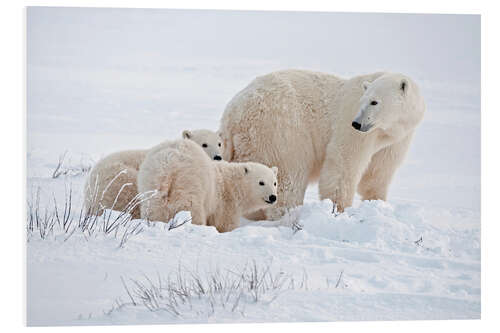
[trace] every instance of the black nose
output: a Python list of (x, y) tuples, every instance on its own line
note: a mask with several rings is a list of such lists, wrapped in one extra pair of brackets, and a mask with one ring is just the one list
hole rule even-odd
[(357, 130), (359, 130), (361, 128), (361, 124), (355, 121), (352, 122), (352, 127), (353, 127)]
[(214, 155), (214, 160), (219, 160), (217, 161), (222, 160), (221, 156), (217, 155), (215, 157)]
[(272, 194), (274, 195), (270, 195), (269, 197), (269, 201), (271, 202), (275, 202), (277, 198), (276, 199), (276, 195)]

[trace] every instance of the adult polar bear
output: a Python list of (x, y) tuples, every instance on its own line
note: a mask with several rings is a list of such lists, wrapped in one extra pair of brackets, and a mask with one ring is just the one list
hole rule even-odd
[(228, 161), (253, 161), (278, 166), (278, 204), (276, 208), (269, 208), (262, 214), (253, 214), (252, 219), (279, 219), (288, 208), (302, 204), (308, 183), (319, 180), (319, 191), (321, 199), (329, 198), (336, 204), (339, 211), (351, 205), (357, 188), (363, 200), (386, 199), (388, 188), (394, 173), (403, 160), (416, 127), (424, 116), (425, 106), (417, 85), (405, 75), (380, 72), (346, 79), (323, 73), (298, 70), (285, 70), (258, 77), (232, 99), (227, 106), (221, 120), (220, 133), (225, 145), (223, 158)]

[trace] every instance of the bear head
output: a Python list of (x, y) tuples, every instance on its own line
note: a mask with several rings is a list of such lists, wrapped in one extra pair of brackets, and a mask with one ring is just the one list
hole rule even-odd
[(243, 175), (244, 186), (246, 193), (246, 205), (256, 209), (255, 210), (272, 206), (277, 202), (277, 178), (278, 168), (274, 167), (270, 168), (260, 163), (249, 162), (245, 163), (241, 163), (241, 168)]
[(362, 85), (364, 92), (360, 99), (358, 112), (352, 122), (352, 127), (358, 131), (363, 132), (370, 132), (376, 129), (380, 129), (389, 135), (398, 137), (406, 134), (414, 128), (422, 119), (425, 108), (417, 86), (412, 80), (405, 76), (400, 74), (385, 74), (370, 83), (365, 81)]
[(182, 133), (182, 137), (193, 141), (199, 145), (211, 159), (218, 161), (222, 160), (222, 141), (218, 133), (209, 130), (202, 129), (198, 130), (184, 130)]

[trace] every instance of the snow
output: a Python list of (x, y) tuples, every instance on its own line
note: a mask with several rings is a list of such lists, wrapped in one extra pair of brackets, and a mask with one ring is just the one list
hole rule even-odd
[[(286, 219), (278, 223), (268, 222), (249, 223), (230, 233), (220, 234), (214, 228), (187, 224), (168, 231), (161, 225), (145, 226), (143, 232), (130, 238), (123, 247), (119, 247), (120, 237), (98, 235), (86, 238), (78, 232), (65, 241), (66, 236), (56, 236), (46, 240), (31, 238), (28, 244), (28, 304), (31, 324), (42, 325), (56, 324), (61, 325), (222, 322), (369, 320), (478, 318), (480, 310), (480, 270), (479, 229), (473, 226), (460, 230), (450, 227), (457, 221), (475, 220), (473, 216), (448, 216), (450, 221), (439, 225), (441, 214), (424, 213), (422, 208), (409, 204), (393, 205), (380, 201), (364, 202), (336, 217), (331, 214), (331, 201), (304, 204), (291, 218), (302, 224), (302, 230), (294, 232)], [(161, 311), (150, 312), (144, 305), (127, 305), (108, 314), (117, 299), (124, 303), (130, 302), (120, 278), (133, 287), (133, 280), (156, 280), (158, 275), (165, 281), (182, 266), (187, 272), (197, 272), (202, 276), (219, 271), (231, 276), (230, 272), (237, 272), (254, 260), (274, 273), (293, 275), (298, 285), (305, 277), (307, 287), (281, 291), (273, 302), (274, 292), (256, 303), (252, 298), (241, 300), (238, 311), (233, 312), (234, 296), (225, 309), (220, 304), (212, 314), (206, 298), (193, 297), (192, 304), (182, 306), (181, 316)]]
[[(149, 225), (139, 220), (129, 221), (114, 233), (64, 232), (57, 224), (44, 240), (38, 232), (28, 233), (27, 252), (27, 316), (29, 325), (63, 325), (362, 320), (453, 319), (481, 318), (480, 260), (480, 29), (479, 16), (188, 11), (44, 8), (28, 8), (28, 179), (27, 200), (33, 203), (39, 190), (40, 212), (52, 211), (55, 202), (61, 215), (71, 188), (74, 220), (78, 219), (87, 167), (105, 155), (117, 150), (150, 147), (163, 139), (179, 137), (183, 129), (216, 128), (226, 102), (256, 76), (284, 68), (304, 68), (349, 76), (383, 69), (404, 72), (420, 83), (428, 109), (405, 162), (392, 183), (388, 201), (362, 202), (357, 198), (353, 207), (338, 215), (332, 214), (332, 202), (318, 200), (317, 185), (309, 186), (304, 204), (279, 221), (242, 222), (242, 227), (221, 235), (214, 228), (185, 224), (169, 231), (165, 224)], [(192, 271), (203, 280), (215, 274), (225, 281), (232, 281), (234, 272), (246, 272), (254, 267), (275, 277), (281, 275), (286, 283), (280, 290), (264, 290), (256, 302), (251, 290), (232, 292), (229, 286), (219, 293), (196, 296), (179, 305), (179, 315), (165, 310), (151, 311), (142, 303), (133, 306), (121, 279), (134, 294), (134, 280), (146, 285), (180, 276), (188, 282)], [(70, 174), (53, 179), (52, 174), (65, 151), (64, 166)], [(139, 232), (120, 245), (127, 225), (140, 227)], [(188, 212), (177, 218), (184, 221)], [(111, 219), (118, 213), (108, 212)]]

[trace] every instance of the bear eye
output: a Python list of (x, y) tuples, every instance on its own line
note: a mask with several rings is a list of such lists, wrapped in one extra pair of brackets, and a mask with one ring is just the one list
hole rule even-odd
[(371, 104), (372, 105), (376, 105), (379, 103), (376, 101), (371, 101), (370, 105)]
[(218, 143), (218, 146), (221, 147), (221, 143)]
[(207, 148), (209, 146), (205, 143), (203, 144), (202, 145), (203, 148)]
[(259, 185), (264, 186), (265, 184), (262, 180), (261, 182), (260, 180)]
[(276, 186), (276, 182), (274, 182), (274, 186)]

